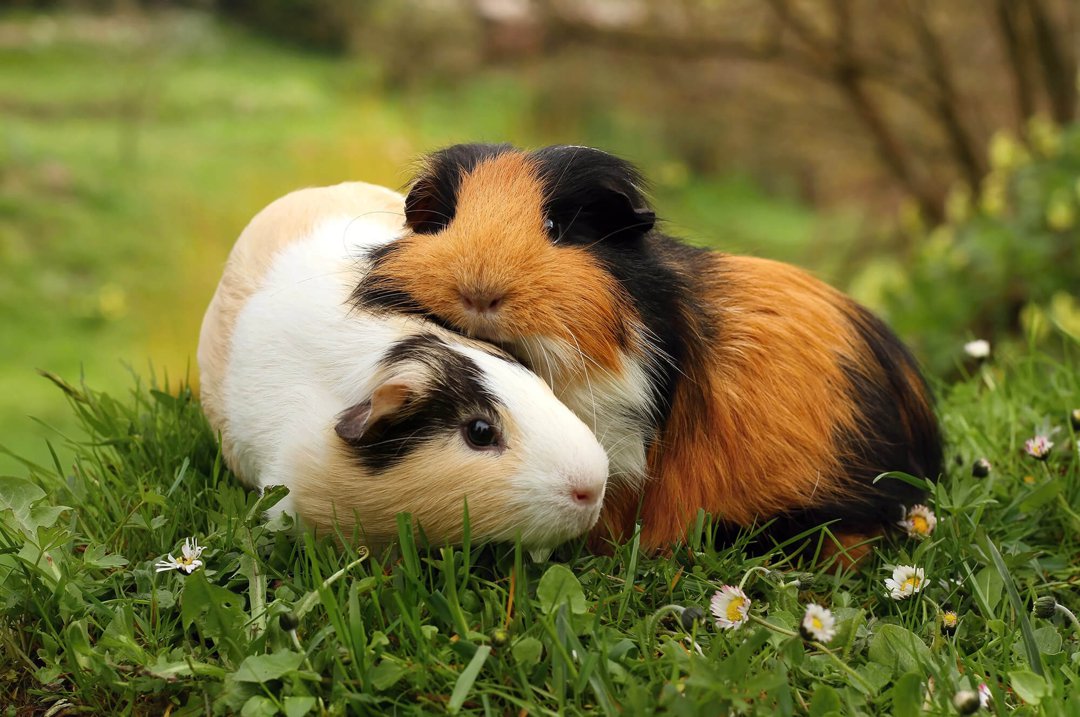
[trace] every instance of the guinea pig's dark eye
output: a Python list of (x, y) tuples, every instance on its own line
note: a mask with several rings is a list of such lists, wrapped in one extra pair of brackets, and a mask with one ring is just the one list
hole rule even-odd
[(553, 241), (558, 242), (561, 228), (559, 226), (553, 219), (547, 218), (544, 223), (544, 229), (549, 235)]
[(498, 444), (499, 436), (497, 429), (490, 423), (483, 419), (478, 418), (471, 420), (463, 425), (463, 431), (466, 441), (471, 447), (479, 449), (493, 446)]

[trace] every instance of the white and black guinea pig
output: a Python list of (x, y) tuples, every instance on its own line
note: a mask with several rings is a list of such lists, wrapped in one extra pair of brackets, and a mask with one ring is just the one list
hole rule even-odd
[(401, 197), (387, 189), (359, 183), (299, 190), (272, 203), (252, 220), (234, 247), (203, 323), (198, 353), (203, 406), (212, 427), (220, 433), (226, 463), (245, 482), (254, 487), (285, 484), (291, 491), (277, 510), (288, 510), (316, 529), (329, 529), (336, 521), (348, 536), (355, 524), (366, 541), (380, 545), (396, 538), (396, 514), (410, 512), (430, 540), (460, 542), (466, 501), (472, 537), (493, 540), (521, 538), (526, 548), (543, 549), (587, 532), (597, 520), (605, 491), (609, 461), (591, 431), (555, 397), (546, 384), (505, 352), (484, 343), (459, 336), (418, 317), (382, 310), (376, 315), (353, 306), (348, 298), (370, 266), (365, 256), (401, 233)]
[(656, 216), (644, 198), (644, 181), (632, 165), (607, 153), (585, 147), (556, 146), (526, 152), (507, 145), (458, 145), (432, 154), (413, 183), (405, 204), (407, 233), (369, 253), (374, 265), (354, 293), (354, 304), (362, 310), (412, 311), (476, 338), (497, 342), (550, 382), (556, 394), (592, 428), (608, 451), (612, 472), (596, 539), (626, 538), (640, 514), (643, 546), (657, 548), (680, 540), (700, 508), (715, 514), (734, 530), (772, 520), (776, 535), (790, 534), (831, 520), (847, 546), (897, 524), (904, 509), (923, 497), (915, 487), (897, 480), (873, 481), (882, 472), (896, 470), (936, 480), (942, 463), (941, 437), (929, 393), (914, 360), (894, 334), (865, 308), (799, 269), (783, 263), (692, 248), (656, 230)]

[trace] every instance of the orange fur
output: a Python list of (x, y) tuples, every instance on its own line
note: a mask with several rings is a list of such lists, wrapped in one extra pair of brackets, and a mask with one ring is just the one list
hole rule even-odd
[[(469, 206), (469, 212), (456, 216), (446, 229), (436, 236), (410, 234), (399, 240), (404, 246), (372, 271), (371, 281), (376, 282), (385, 275), (431, 311), (480, 338), (493, 338), (483, 319), (467, 312), (456, 289), (443, 278), (448, 274), (464, 277), (462, 283), (475, 291), (493, 291), (507, 295), (500, 321), (513, 326), (520, 336), (547, 335), (574, 345), (600, 366), (610, 370), (620, 369), (618, 338), (622, 317), (634, 312), (615, 283), (584, 248), (554, 247), (543, 231), (543, 188), (526, 156), (514, 153), (487, 160), (462, 179), (458, 203)], [(471, 257), (484, 257), (481, 263)]]
[[(750, 525), (762, 517), (845, 495), (845, 480), (832, 436), (837, 427), (854, 429), (857, 421), (834, 350), (839, 344), (855, 357), (850, 327), (838, 305), (843, 296), (794, 267), (756, 258), (715, 255), (707, 273), (708, 303), (715, 313), (707, 321), (721, 330), (715, 342), (681, 368), (691, 373), (678, 385), (669, 419), (649, 455), (650, 477), (642, 504), (643, 545), (655, 548), (680, 539), (699, 507), (739, 525)], [(626, 535), (636, 506), (613, 504), (600, 519)], [(781, 311), (778, 307), (799, 306), (799, 312)]]

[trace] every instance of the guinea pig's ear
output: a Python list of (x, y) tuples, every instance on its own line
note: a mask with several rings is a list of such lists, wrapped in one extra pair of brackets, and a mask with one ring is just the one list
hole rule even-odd
[(370, 398), (348, 408), (337, 416), (335, 431), (340, 438), (350, 445), (357, 446), (362, 445), (367, 434), (381, 422), (407, 411), (408, 405), (417, 394), (417, 386), (410, 381), (400, 378), (394, 378), (378, 386), (373, 392)]
[(645, 202), (643, 198), (635, 189), (626, 190), (607, 186), (600, 186), (596, 194), (596, 198), (585, 209), (590, 219), (601, 232), (602, 237), (615, 239), (642, 235), (652, 230), (656, 221), (656, 214)]
[(547, 208), (555, 221), (572, 233), (576, 227), (588, 226), (595, 238), (618, 240), (638, 237), (652, 230), (657, 219), (644, 195), (645, 179), (632, 164), (604, 151), (586, 147), (557, 145), (536, 150), (532, 155), (537, 163), (540, 176), (547, 189)]
[(425, 175), (418, 178), (413, 184), (405, 201), (405, 224), (414, 232), (420, 234), (434, 234), (445, 228), (454, 214), (453, 198), (446, 198), (447, 187), (440, 181), (438, 176)]

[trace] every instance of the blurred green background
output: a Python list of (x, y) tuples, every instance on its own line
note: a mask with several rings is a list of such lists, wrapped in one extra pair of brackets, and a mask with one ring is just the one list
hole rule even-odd
[[(426, 151), (457, 141), (507, 141), (526, 146), (560, 142), (598, 146), (631, 158), (653, 179), (653, 198), (668, 231), (720, 249), (797, 262), (869, 304), (902, 332), (935, 377), (946, 381), (963, 368), (963, 341), (987, 337), (999, 351), (1030, 340), (1060, 347), (1056, 335), (1080, 336), (1080, 130), (1076, 122), (1078, 12), (1068, 0), (957, 0), (944, 4), (906, 0), (860, 3), (853, 0), (396, 0), (205, 0), (201, 2), (8, 2), (0, 10), (0, 446), (38, 461), (49, 460), (44, 438), (72, 429), (63, 397), (34, 371), (43, 368), (112, 391), (126, 390), (134, 373), (194, 381), (198, 326), (231, 244), (248, 219), (271, 199), (300, 186), (360, 179), (401, 188), (412, 162)], [(18, 470), (15, 459), (0, 454), (0, 473)]]

